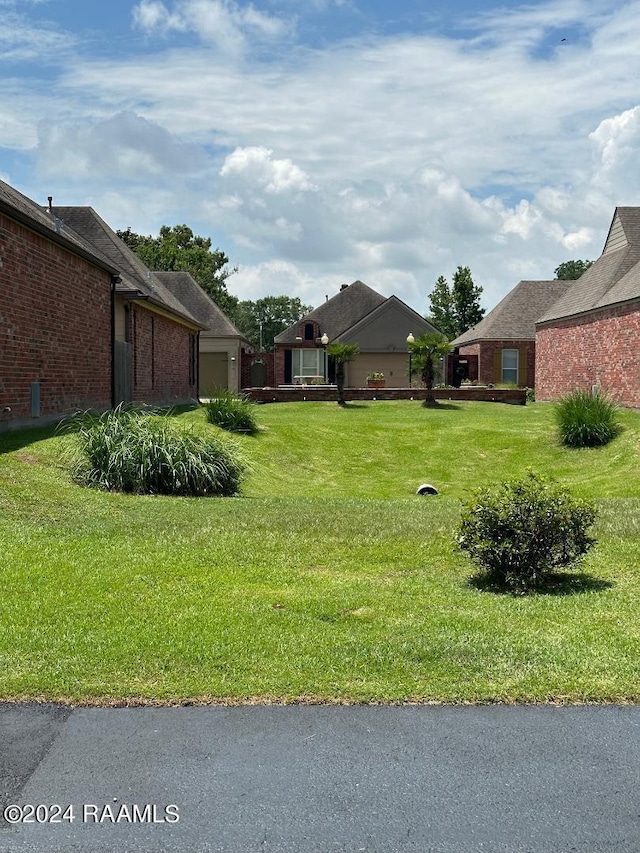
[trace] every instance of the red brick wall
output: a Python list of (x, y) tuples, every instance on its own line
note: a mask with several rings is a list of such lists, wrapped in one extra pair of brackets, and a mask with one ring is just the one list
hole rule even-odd
[(620, 306), (615, 306), (595, 312), (585, 317), (568, 319), (540, 327), (537, 331), (536, 347), (537, 353), (537, 375), (536, 400), (553, 400), (578, 388), (590, 388), (595, 385), (609, 392), (620, 404), (640, 409), (640, 302)]
[[(246, 388), (251, 387), (251, 367), (256, 359), (263, 359), (266, 369), (266, 380), (265, 385), (271, 387), (275, 386), (274, 361), (274, 354), (269, 352), (256, 352), (249, 354), (243, 350), (241, 357), (241, 388)], [(284, 371), (284, 361), (282, 364), (282, 371)]]
[(131, 341), (133, 349), (133, 369), (134, 373), (133, 396), (135, 401), (156, 405), (173, 404), (197, 398), (197, 387), (189, 383), (190, 334), (194, 334), (188, 328), (152, 311), (147, 310), (138, 304), (131, 308), (130, 327)]
[(109, 274), (0, 213), (0, 426), (18, 422), (29, 422), (31, 418), (31, 382), (40, 382), (40, 413), (43, 418), (87, 408), (108, 408), (111, 403), (111, 278)]
[(522, 340), (496, 340), (492, 341), (483, 341), (472, 345), (459, 347), (459, 355), (478, 355), (478, 381), (483, 384), (493, 384), (501, 382), (501, 375), (496, 370), (496, 352), (505, 349), (517, 349), (520, 353), (525, 352), (519, 359), (519, 365), (523, 365), (523, 359), (526, 359), (526, 370), (519, 369), (519, 387), (534, 387), (536, 379), (535, 374), (535, 342)]
[(275, 347), (274, 352), (274, 386), (284, 384), (285, 380), (285, 346)]

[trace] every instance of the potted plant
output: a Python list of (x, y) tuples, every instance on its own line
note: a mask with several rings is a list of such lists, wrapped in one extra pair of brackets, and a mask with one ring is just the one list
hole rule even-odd
[(366, 376), (367, 382), (367, 386), (370, 388), (381, 388), (385, 387), (385, 377), (383, 372), (371, 372)]

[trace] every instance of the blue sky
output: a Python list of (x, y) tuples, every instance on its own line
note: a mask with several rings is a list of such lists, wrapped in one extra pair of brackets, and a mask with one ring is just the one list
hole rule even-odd
[(227, 284), (240, 299), (287, 292), (314, 306), (357, 277), (386, 294), (394, 293), (422, 313), (428, 310), (428, 294), (439, 274), (450, 278), (458, 265), (469, 265), (489, 309), (521, 279), (551, 278), (561, 260), (599, 256), (615, 206), (640, 204), (640, 1), (562, 0), (503, 6), (475, 0), (425, 3), (409, 0), (146, 0), (93, 3), (85, 0), (0, 0), (0, 177), (43, 205), (50, 194), (59, 205), (90, 204), (114, 227), (156, 234), (161, 225), (185, 222), (225, 251), (240, 270)]

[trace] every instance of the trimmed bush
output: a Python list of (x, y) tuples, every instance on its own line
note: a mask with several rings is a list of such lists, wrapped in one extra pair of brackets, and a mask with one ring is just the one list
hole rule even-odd
[(228, 389), (216, 389), (208, 402), (204, 404), (206, 418), (208, 422), (228, 431), (252, 434), (258, 431), (258, 426), (255, 416), (255, 405), (246, 396), (238, 394)]
[(179, 428), (169, 416), (120, 408), (98, 416), (84, 414), (76, 422), (79, 451), (73, 467), (76, 480), (84, 485), (98, 487), (106, 490), (145, 494), (179, 495), (184, 496), (232, 495), (237, 492), (246, 467), (234, 445), (218, 436), (206, 437), (196, 434), (192, 429)]
[(620, 433), (621, 427), (617, 419), (618, 407), (605, 393), (594, 393), (579, 389), (560, 399), (555, 406), (555, 416), (560, 432), (562, 443), (567, 446), (574, 447), (600, 446), (606, 444)]
[(472, 500), (464, 506), (458, 533), (458, 544), (485, 573), (488, 580), (513, 591), (525, 591), (549, 582), (553, 571), (574, 565), (596, 542), (587, 532), (597, 517), (595, 508), (590, 502), (573, 498), (565, 488), (539, 475), (530, 472), (527, 477), (476, 491)]

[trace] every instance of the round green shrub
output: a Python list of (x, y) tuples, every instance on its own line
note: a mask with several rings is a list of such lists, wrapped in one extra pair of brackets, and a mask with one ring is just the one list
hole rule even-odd
[(608, 443), (622, 430), (618, 420), (618, 408), (608, 395), (601, 392), (595, 393), (585, 390), (578, 389), (562, 398), (555, 404), (555, 416), (563, 445), (571, 447), (579, 447), (600, 446)]
[(245, 465), (234, 445), (218, 436), (202, 436), (189, 429), (178, 427), (169, 416), (119, 408), (99, 416), (83, 415), (77, 423), (78, 454), (74, 464), (74, 475), (79, 483), (108, 490), (134, 493), (189, 496), (230, 495), (236, 494), (245, 471)]
[(255, 414), (255, 405), (246, 396), (237, 394), (229, 389), (216, 389), (209, 400), (204, 405), (206, 418), (208, 422), (228, 431), (252, 434), (258, 431), (258, 426)]
[(524, 591), (549, 581), (553, 571), (574, 565), (596, 542), (587, 532), (597, 517), (593, 503), (572, 497), (568, 490), (553, 481), (530, 472), (526, 477), (476, 491), (472, 500), (464, 506), (458, 532), (458, 544), (486, 575), (487, 579), (505, 588)]

